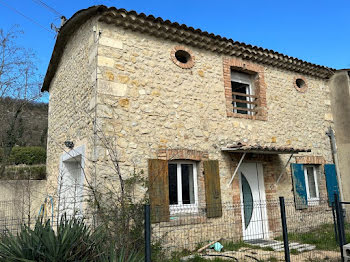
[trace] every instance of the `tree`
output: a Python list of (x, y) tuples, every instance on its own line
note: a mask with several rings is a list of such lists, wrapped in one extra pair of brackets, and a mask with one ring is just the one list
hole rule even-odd
[(21, 129), (22, 122), (21, 118), (21, 114), (28, 103), (37, 101), (41, 97), (40, 88), (40, 76), (35, 65), (36, 57), (32, 50), (21, 47), (17, 45), (16, 41), (23, 32), (19, 30), (17, 26), (13, 26), (10, 30), (6, 31), (0, 28), (0, 101), (3, 110), (0, 110), (0, 148), (2, 148), (2, 160), (0, 164), (0, 177), (5, 169), (6, 162), (12, 149), (19, 140), (25, 131)]

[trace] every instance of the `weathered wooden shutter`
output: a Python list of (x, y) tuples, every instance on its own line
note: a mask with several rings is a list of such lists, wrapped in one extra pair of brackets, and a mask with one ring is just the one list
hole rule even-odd
[(307, 195), (305, 179), (303, 164), (291, 164), (292, 172), (293, 183), (295, 204), (296, 209), (304, 209), (308, 207)]
[(217, 160), (209, 160), (203, 162), (204, 169), (205, 191), (206, 201), (207, 217), (210, 218), (221, 217), (222, 215), (221, 191), (220, 187), (219, 164)]
[(169, 196), (168, 173), (168, 162), (165, 160), (153, 159), (148, 160), (149, 178), (149, 193), (151, 209), (151, 216), (152, 222), (164, 222), (169, 220)]
[(339, 190), (337, 177), (336, 168), (334, 164), (325, 164), (324, 167), (325, 175), (326, 179), (327, 193), (328, 193), (329, 205), (331, 206), (334, 201), (334, 194), (337, 194), (339, 199)]

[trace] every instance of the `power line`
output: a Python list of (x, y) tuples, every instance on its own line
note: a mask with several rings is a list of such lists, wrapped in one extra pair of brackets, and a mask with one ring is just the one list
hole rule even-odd
[(16, 9), (12, 7), (5, 3), (4, 2), (3, 0), (0, 0), (0, 4), (8, 8), (13, 11), (22, 16), (28, 20), (42, 28), (51, 33), (55, 34), (54, 32), (42, 25), (40, 23), (33, 19), (25, 15)]
[(49, 10), (49, 11), (53, 13), (59, 17), (65, 16), (53, 8), (48, 5), (44, 2), (40, 0), (31, 0), (34, 2)]

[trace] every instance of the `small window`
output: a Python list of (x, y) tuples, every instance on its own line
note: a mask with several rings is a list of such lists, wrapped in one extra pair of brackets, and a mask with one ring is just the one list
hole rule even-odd
[(197, 167), (195, 162), (187, 161), (173, 161), (168, 163), (169, 181), (169, 191), (170, 211), (171, 213), (186, 212), (196, 212), (198, 207), (197, 190)]
[(231, 71), (231, 80), (232, 96), (233, 112), (236, 113), (241, 114), (254, 115), (255, 111), (256, 101), (254, 94), (253, 83), (252, 79), (253, 75), (246, 74), (241, 72)]
[(191, 60), (191, 55), (187, 52), (184, 50), (179, 50), (175, 52), (175, 56), (178, 61), (185, 64)]
[(174, 64), (184, 69), (189, 69), (193, 67), (195, 63), (195, 58), (191, 50), (187, 48), (184, 46), (176, 46), (171, 50), (170, 55), (170, 57)]
[(294, 86), (297, 91), (302, 93), (306, 92), (307, 88), (308, 88), (306, 80), (303, 76), (296, 76), (298, 77), (294, 77)]
[(316, 166), (309, 165), (305, 165), (304, 168), (305, 181), (307, 194), (308, 202), (309, 205), (317, 205), (319, 200), (318, 182), (317, 175)]

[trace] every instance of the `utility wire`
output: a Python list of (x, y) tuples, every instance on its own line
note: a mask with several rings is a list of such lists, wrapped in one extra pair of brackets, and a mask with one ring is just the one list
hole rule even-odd
[(53, 31), (40, 24), (40, 23), (33, 19), (25, 15), (16, 9), (12, 7), (7, 4), (2, 0), (0, 0), (0, 4), (8, 8), (18, 14), (22, 16), (28, 20), (49, 32), (55, 34)]
[(53, 8), (48, 5), (44, 2), (40, 0), (31, 0), (34, 2), (49, 10), (49, 11), (53, 13), (59, 17), (65, 16)]

